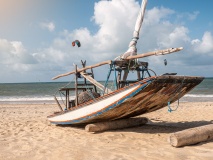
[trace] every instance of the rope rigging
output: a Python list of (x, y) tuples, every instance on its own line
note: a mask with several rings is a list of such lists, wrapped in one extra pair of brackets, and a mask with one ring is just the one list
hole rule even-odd
[(168, 104), (168, 112), (172, 113), (170, 112), (175, 111), (177, 110), (179, 106), (179, 102), (181, 91), (185, 78), (186, 77), (184, 77), (181, 83), (181, 84), (176, 90), (173, 94), (174, 95), (178, 92), (179, 92), (178, 97), (178, 104), (175, 109), (173, 109), (171, 108), (170, 103), (174, 98), (174, 97), (169, 99)]

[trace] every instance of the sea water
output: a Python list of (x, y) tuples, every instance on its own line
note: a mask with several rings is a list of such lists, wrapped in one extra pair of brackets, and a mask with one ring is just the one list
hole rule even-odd
[(53, 96), (57, 93), (58, 89), (62, 88), (62, 87), (67, 85), (67, 82), (42, 82), (44, 83), (39, 82), (35, 83), (1, 83), (0, 86), (0, 103), (52, 103), (54, 102), (54, 98)]
[(191, 91), (182, 98), (182, 101), (199, 102), (212, 101), (213, 103), (213, 77), (211, 78), (206, 78), (198, 85)]
[[(38, 82), (36, 83), (0, 83), (0, 103), (5, 103), (9, 104), (14, 103), (55, 103), (54, 100), (54, 94), (60, 100), (64, 100), (63, 97), (65, 96), (59, 94), (58, 90), (61, 88), (66, 87), (74, 87), (74, 82), (71, 83), (67, 82)], [(192, 102), (196, 102), (213, 101), (213, 78), (205, 78), (202, 82), (191, 91), (182, 98), (180, 99), (181, 101)], [(74, 99), (74, 97), (75, 93), (73, 91), (70, 96)], [(104, 84), (103, 80), (101, 83)]]

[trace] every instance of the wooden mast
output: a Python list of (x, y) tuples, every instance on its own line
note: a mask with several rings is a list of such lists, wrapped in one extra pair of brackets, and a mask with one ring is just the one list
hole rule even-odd
[[(139, 33), (141, 28), (145, 13), (146, 3), (147, 5), (147, 0), (143, 0), (141, 6), (140, 10), (138, 14), (137, 21), (136, 19), (135, 27), (133, 33), (133, 37), (129, 44), (129, 48), (128, 49), (124, 54), (120, 56), (121, 59), (125, 59), (129, 57), (130, 56), (137, 55), (137, 47), (136, 47), (138, 39), (139, 39)], [(124, 72), (124, 75), (122, 80), (124, 83), (127, 79), (129, 72), (129, 71), (127, 68)], [(123, 82), (121, 87), (124, 87), (125, 86), (125, 82), (124, 84)]]

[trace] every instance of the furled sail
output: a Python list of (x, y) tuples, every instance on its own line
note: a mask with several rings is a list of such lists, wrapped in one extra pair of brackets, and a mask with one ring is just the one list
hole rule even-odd
[(147, 5), (147, 0), (143, 0), (141, 6), (141, 8), (138, 15), (135, 26), (135, 29), (133, 33), (133, 37), (129, 44), (129, 47), (127, 51), (118, 58), (125, 59), (129, 56), (137, 55), (137, 50), (136, 45), (139, 38), (139, 36), (140, 28), (141, 28), (144, 17), (146, 5)]

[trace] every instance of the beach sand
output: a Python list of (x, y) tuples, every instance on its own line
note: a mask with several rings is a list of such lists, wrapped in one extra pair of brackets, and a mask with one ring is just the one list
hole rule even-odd
[(167, 107), (157, 111), (143, 115), (141, 117), (148, 117), (150, 121), (147, 125), (132, 128), (109, 131), (98, 133), (90, 133), (85, 131), (83, 127), (75, 128), (68, 126), (57, 126), (49, 123), (46, 118), (46, 117), (59, 109), (56, 105), (44, 104), (0, 104), (0, 160), (61, 160), (65, 159), (74, 160), (143, 160), (149, 159), (148, 160), (170, 159), (175, 160), (213, 160), (213, 141), (204, 142), (194, 145), (177, 148), (171, 146), (168, 141), (168, 138), (171, 133), (185, 129), (213, 123), (213, 102), (181, 102), (177, 111), (170, 113), (167, 111)]

